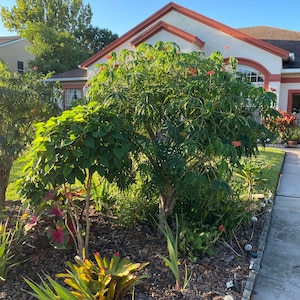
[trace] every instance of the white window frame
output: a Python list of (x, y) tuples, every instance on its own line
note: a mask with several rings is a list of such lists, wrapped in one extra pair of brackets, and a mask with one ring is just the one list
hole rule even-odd
[(81, 88), (66, 88), (65, 91), (65, 109), (71, 109), (72, 107), (72, 101), (83, 98), (83, 92)]
[(242, 74), (253, 84), (256, 86), (264, 86), (265, 78), (265, 77), (262, 73), (255, 69), (246, 65), (238, 65), (237, 68), (237, 73)]

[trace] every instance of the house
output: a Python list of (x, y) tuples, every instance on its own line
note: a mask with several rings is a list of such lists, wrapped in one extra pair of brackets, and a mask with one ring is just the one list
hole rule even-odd
[(62, 97), (63, 101), (58, 101), (58, 104), (62, 110), (71, 108), (71, 104), (72, 100), (83, 98), (84, 94), (84, 88), (88, 78), (87, 75), (87, 70), (83, 68), (78, 68), (73, 70), (58, 74), (51, 77), (48, 81), (60, 82), (63, 92)]
[(28, 69), (28, 65), (29, 61), (33, 60), (35, 57), (26, 50), (26, 47), (30, 45), (30, 42), (25, 39), (18, 36), (10, 36), (8, 37), (0, 37), (0, 60), (7, 64), (8, 67), (11, 72), (17, 72), (24, 73)]
[(277, 106), (282, 110), (299, 114), (300, 110), (300, 32), (291, 31), (268, 27), (254, 27), (235, 29), (177, 4), (171, 1), (159, 10), (106, 47), (83, 62), (75, 72), (82, 72), (80, 77), (71, 77), (73, 71), (63, 78), (59, 75), (54, 76), (52, 80), (60, 80), (65, 89), (65, 101), (68, 101), (75, 89), (84, 94), (85, 82), (92, 78), (97, 71), (97, 64), (107, 61), (105, 56), (114, 50), (117, 54), (122, 48), (133, 49), (142, 42), (153, 44), (160, 40), (173, 42), (177, 43), (183, 52), (202, 50), (208, 57), (213, 51), (217, 50), (223, 53), (225, 60), (235, 56), (238, 60), (238, 70), (246, 74), (253, 84), (257, 85), (276, 93), (278, 101)]

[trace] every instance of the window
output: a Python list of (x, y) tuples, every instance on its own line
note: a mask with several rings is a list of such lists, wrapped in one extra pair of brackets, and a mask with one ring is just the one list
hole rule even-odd
[[(248, 66), (244, 65), (238, 65), (237, 68), (237, 76), (240, 77), (244, 76), (247, 79), (255, 86), (257, 87), (261, 86), (262, 88), (264, 85), (264, 80), (265, 78), (263, 74), (257, 70)], [(259, 110), (255, 110), (253, 113), (254, 120), (258, 122), (259, 123), (261, 123), (261, 116)], [(252, 107), (248, 107), (249, 109)], [(249, 101), (249, 103), (248, 106), (250, 103)]]
[(17, 71), (22, 74), (24, 74), (24, 62), (20, 61), (17, 61)]
[(80, 89), (65, 89), (65, 109), (70, 109), (72, 106), (72, 101), (78, 99), (82, 98), (82, 90)]
[(258, 71), (250, 67), (241, 65), (238, 65), (237, 70), (237, 71), (239, 74), (243, 74), (246, 78), (248, 78), (251, 83), (257, 86), (263, 86), (264, 82), (264, 75)]

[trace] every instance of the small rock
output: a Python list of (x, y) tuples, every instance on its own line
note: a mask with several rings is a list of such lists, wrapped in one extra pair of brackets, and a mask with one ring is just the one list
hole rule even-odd
[(234, 260), (235, 256), (234, 258), (234, 255), (231, 255), (227, 257), (223, 260), (227, 263), (228, 263)]
[(265, 198), (264, 194), (254, 194), (253, 193), (252, 198), (258, 200), (263, 200)]
[(257, 255), (257, 251), (250, 251), (249, 253), (250, 257), (255, 258), (257, 258), (258, 254)]
[(234, 297), (230, 295), (227, 295), (222, 299), (227, 300), (234, 300)]

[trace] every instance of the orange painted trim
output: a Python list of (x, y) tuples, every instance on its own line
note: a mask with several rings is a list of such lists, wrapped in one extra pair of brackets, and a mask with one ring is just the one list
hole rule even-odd
[(85, 85), (85, 83), (61, 83), (62, 88), (65, 89), (83, 89)]
[(283, 78), (281, 79), (281, 83), (300, 83), (300, 77), (295, 77), (291, 78)]
[(277, 82), (281, 82), (282, 75), (280, 74), (270, 74), (269, 79), (269, 81)]
[[(236, 57), (237, 61), (238, 59), (238, 64), (248, 66), (253, 68), (258, 71), (264, 75), (264, 88), (267, 89), (269, 88), (269, 84), (271, 81), (274, 82), (280, 82), (282, 77), (281, 74), (271, 74), (267, 68), (261, 64), (255, 61), (248, 59), (247, 59), (240, 57)], [(226, 63), (228, 62), (229, 58), (225, 58), (224, 61)]]
[(273, 54), (289, 60), (289, 51), (283, 49), (275, 46), (249, 35), (230, 27), (214, 20), (197, 13), (189, 10), (185, 8), (181, 7), (181, 9), (177, 9), (177, 12), (185, 15), (196, 20), (197, 21), (207, 25), (208, 26), (225, 33), (231, 36), (264, 50)]
[(133, 28), (116, 40), (103, 49), (98, 52), (89, 58), (80, 65), (81, 68), (87, 68), (98, 60), (104, 57), (109, 53), (124, 43), (129, 40), (140, 32), (144, 30), (152, 24), (156, 22), (160, 19), (165, 15), (171, 11), (175, 11), (186, 16), (211, 27), (215, 29), (223, 32), (245, 42), (253, 45), (259, 48), (285, 59), (289, 60), (289, 51), (276, 47), (253, 37), (216, 21), (202, 15), (196, 12), (174, 3), (170, 2), (155, 13)]
[[(270, 76), (270, 73), (267, 68), (263, 65), (255, 61), (241, 57), (234, 57), (238, 60), (238, 64), (245, 65), (253, 68), (257, 70), (263, 74), (265, 76)], [(227, 60), (229, 59), (228, 57)]]
[(287, 112), (290, 113), (292, 112), (292, 108), (293, 96), (295, 94), (300, 94), (300, 89), (296, 89), (292, 90), (288, 90), (288, 97), (287, 108)]
[(196, 44), (200, 47), (202, 48), (203, 47), (205, 43), (196, 36), (189, 33), (180, 29), (180, 28), (174, 26), (163, 21), (159, 21), (159, 22), (149, 29), (133, 40), (132, 39), (131, 44), (135, 47), (141, 43), (145, 41), (156, 34), (157, 33), (163, 30), (164, 30), (181, 38), (191, 43), (195, 43)]

